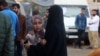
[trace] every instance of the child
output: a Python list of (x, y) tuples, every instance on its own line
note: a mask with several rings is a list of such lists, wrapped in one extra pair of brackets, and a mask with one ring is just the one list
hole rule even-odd
[(44, 34), (43, 21), (42, 17), (38, 15), (35, 15), (32, 19), (32, 30), (30, 31), (29, 32), (26, 36), (27, 42), (26, 40), (25, 46), (28, 51), (28, 56), (40, 56), (41, 55), (42, 56), (43, 52), (43, 48), (46, 43), (46, 40), (44, 38)]

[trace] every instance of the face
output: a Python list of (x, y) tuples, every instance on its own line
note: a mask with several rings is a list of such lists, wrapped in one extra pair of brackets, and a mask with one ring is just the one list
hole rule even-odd
[(84, 14), (85, 14), (85, 10), (81, 10), (81, 13)]
[(19, 10), (16, 5), (15, 7), (14, 5), (13, 9), (17, 14), (19, 11)]
[(96, 11), (92, 11), (91, 13), (94, 17), (96, 15)]
[(43, 24), (41, 20), (39, 19), (35, 19), (32, 21), (33, 27), (33, 29), (38, 32), (41, 31), (41, 30), (43, 26)]
[(49, 14), (48, 10), (46, 10), (45, 13), (46, 16), (50, 15)]

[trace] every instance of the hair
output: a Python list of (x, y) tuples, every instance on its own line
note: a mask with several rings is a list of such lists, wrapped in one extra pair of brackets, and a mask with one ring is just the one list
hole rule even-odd
[(98, 13), (96, 9), (94, 9), (91, 11), (95, 11), (97, 15), (99, 15), (99, 11)]
[(97, 12), (97, 10), (95, 9), (91, 10)]
[(9, 4), (4, 0), (0, 0), (0, 5), (3, 5), (5, 7)]
[(34, 10), (32, 14), (34, 15), (38, 15), (39, 13), (39, 11), (38, 10)]
[[(35, 15), (33, 16), (31, 21), (32, 23), (35, 23), (33, 22), (35, 19), (39, 19), (42, 23), (43, 24), (43, 20), (42, 17), (40, 15)], [(36, 37), (38, 37), (38, 38), (44, 38), (44, 35), (45, 33), (44, 33), (43, 27), (42, 27), (42, 30), (38, 32), (40, 36), (38, 36), (36, 35)], [(35, 33), (35, 29), (33, 28)], [(32, 24), (33, 25), (33, 24)], [(43, 26), (43, 25), (42, 25)]]
[(15, 6), (20, 9), (20, 5), (18, 4), (13, 4), (12, 7), (16, 7)]
[(35, 15), (32, 17), (32, 21), (31, 21), (33, 24), (34, 19), (38, 19), (42, 21), (43, 23), (43, 20), (41, 16), (39, 15)]
[(88, 56), (100, 56), (100, 48), (96, 49), (89, 54)]
[(87, 10), (85, 8), (81, 8), (81, 10)]

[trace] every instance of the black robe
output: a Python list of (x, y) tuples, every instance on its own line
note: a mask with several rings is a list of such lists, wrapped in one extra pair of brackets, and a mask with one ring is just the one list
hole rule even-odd
[(27, 56), (45, 56), (44, 47), (44, 46), (39, 43), (37, 46), (31, 45), (27, 52)]
[(46, 52), (45, 51), (46, 55), (47, 56), (67, 56), (67, 52), (66, 43), (66, 38), (64, 25), (63, 18), (63, 12), (60, 6), (56, 5), (52, 5), (54, 6), (51, 6), (49, 10), (49, 14), (46, 28), (45, 38), (47, 41), (45, 50)]

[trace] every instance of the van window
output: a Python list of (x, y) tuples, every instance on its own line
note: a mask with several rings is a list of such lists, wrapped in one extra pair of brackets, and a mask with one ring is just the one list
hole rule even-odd
[(64, 16), (67, 17), (76, 17), (80, 12), (81, 14), (81, 8), (86, 8), (86, 15), (85, 13), (86, 17), (89, 17), (89, 15), (87, 7), (83, 6), (62, 6)]

